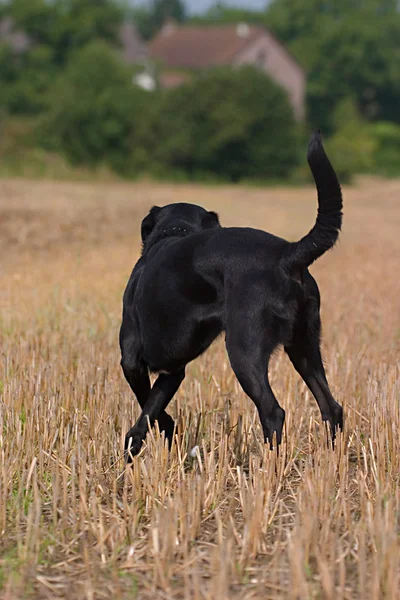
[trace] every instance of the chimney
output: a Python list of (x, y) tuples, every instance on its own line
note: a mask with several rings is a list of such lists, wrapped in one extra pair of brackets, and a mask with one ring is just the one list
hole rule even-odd
[(163, 34), (166, 38), (167, 37), (171, 35), (176, 31), (177, 27), (177, 23), (175, 20), (171, 19), (167, 19), (164, 23), (161, 30), (162, 36)]
[(236, 32), (239, 38), (246, 38), (249, 36), (250, 30), (249, 26), (247, 23), (241, 22), (243, 23), (238, 23), (236, 27)]

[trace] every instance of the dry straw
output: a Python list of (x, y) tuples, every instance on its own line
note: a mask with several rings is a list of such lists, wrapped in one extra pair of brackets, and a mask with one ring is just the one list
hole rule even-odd
[(188, 369), (188, 375), (170, 408), (177, 421), (179, 434), (170, 454), (157, 430), (152, 431), (133, 467), (121, 477), (123, 437), (139, 410), (120, 371), (117, 339), (123, 288), (139, 248), (137, 236), (141, 217), (150, 204), (189, 200), (219, 211), (224, 224), (257, 225), (293, 239), (300, 237), (314, 221), (315, 203), (314, 190), (270, 190), (139, 185), (106, 185), (0, 182), (1, 265), (0, 376), (0, 598), (114, 598), (208, 600), (301, 599), (398, 599), (400, 586), (400, 290), (398, 277), (400, 249), (400, 184), (367, 180), (345, 193), (345, 221), (341, 243), (315, 266), (323, 298), (324, 357), (333, 392), (346, 410), (346, 431), (332, 451), (315, 403), (281, 351), (271, 365), (272, 385), (287, 415), (283, 445), (279, 457), (265, 448), (254, 406), (241, 390), (231, 372), (222, 339)]

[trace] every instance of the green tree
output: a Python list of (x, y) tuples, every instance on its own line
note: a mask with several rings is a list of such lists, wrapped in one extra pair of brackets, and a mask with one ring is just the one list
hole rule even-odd
[(132, 12), (134, 18), (139, 32), (146, 41), (150, 39), (161, 29), (165, 22), (169, 19), (179, 22), (183, 22), (186, 18), (185, 6), (182, 0), (151, 0), (148, 7), (135, 8)]
[(135, 126), (141, 112), (144, 100), (148, 101), (148, 94), (132, 85), (130, 69), (122, 62), (119, 56), (105, 42), (97, 41), (76, 52), (65, 71), (55, 83), (49, 94), (48, 101), (48, 111), (42, 119), (38, 131), (42, 145), (48, 149), (63, 152), (72, 163), (94, 166), (102, 162), (109, 163), (112, 168), (122, 173), (127, 173), (130, 167), (130, 156)]
[(229, 24), (243, 22), (265, 25), (266, 21), (266, 16), (264, 11), (248, 10), (244, 8), (232, 8), (218, 2), (204, 13), (191, 17), (190, 21), (193, 23), (206, 24)]
[(119, 3), (111, 0), (30, 0), (11, 0), (1, 5), (0, 17), (12, 17), (15, 30), (25, 33), (30, 41), (29, 46), (24, 51), (14, 48), (12, 44), (0, 43), (0, 76), (1, 88), (0, 103), (9, 113), (34, 114), (43, 110), (45, 95), (50, 84), (67, 63), (72, 54), (93, 40), (102, 39), (116, 46), (118, 42), (118, 33), (123, 17), (123, 12)]
[(0, 49), (0, 73), (1, 87), (0, 104), (8, 113), (23, 114), (35, 114), (41, 112), (46, 104), (44, 96), (57, 71), (53, 62), (53, 53), (51, 47), (44, 45), (37, 45), (24, 55), (16, 55), (12, 48), (6, 44), (1, 44)]
[(278, 178), (288, 175), (298, 158), (297, 131), (292, 111), (285, 92), (262, 73), (250, 67), (244, 67), (239, 69), (219, 68), (201, 73), (189, 83), (166, 92), (150, 110), (136, 131), (136, 149), (134, 156), (136, 163), (145, 168), (150, 165), (160, 172), (177, 171), (183, 172), (194, 178), (203, 174), (211, 174), (216, 177), (236, 181), (246, 178)]
[(308, 73), (308, 104), (310, 120), (316, 125), (323, 127), (325, 131), (333, 131), (332, 117), (337, 104), (347, 96), (354, 97), (362, 116), (367, 119), (386, 119), (400, 121), (400, 114), (397, 109), (400, 99), (400, 15), (396, 0), (299, 0), (274, 0), (266, 11), (267, 23), (303, 65)]
[[(363, 117), (368, 120), (384, 119), (400, 121), (398, 108), (400, 101), (400, 17), (381, 16), (378, 20), (372, 12), (335, 24), (320, 43), (320, 58), (309, 71), (309, 108), (314, 121), (323, 122), (326, 118), (327, 113), (332, 115), (336, 105), (345, 97), (354, 96)], [(332, 125), (329, 118), (326, 126)]]
[(63, 66), (73, 51), (96, 39), (102, 39), (114, 44), (118, 43), (119, 28), (123, 19), (123, 12), (122, 7), (116, 0), (54, 0), (50, 2), (46, 0), (11, 0), (9, 7), (9, 13), (13, 19), (17, 28), (25, 32), (32, 40), (33, 44), (49, 45), (52, 49), (55, 61)]

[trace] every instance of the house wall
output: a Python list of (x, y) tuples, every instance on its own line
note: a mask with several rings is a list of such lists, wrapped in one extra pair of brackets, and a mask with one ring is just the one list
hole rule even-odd
[(124, 23), (121, 27), (119, 33), (119, 37), (125, 61), (129, 64), (143, 63), (148, 55), (147, 45), (144, 43), (134, 26), (130, 23)]
[(266, 31), (264, 35), (260, 37), (235, 56), (233, 63), (238, 65), (245, 64), (252, 64), (261, 68), (287, 91), (297, 119), (302, 120), (305, 114), (305, 92), (306, 78), (305, 73), (301, 67), (296, 63), (275, 38)]

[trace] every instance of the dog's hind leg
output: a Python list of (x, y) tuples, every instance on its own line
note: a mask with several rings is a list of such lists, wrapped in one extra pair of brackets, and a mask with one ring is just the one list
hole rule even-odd
[(261, 327), (251, 327), (251, 322), (248, 322), (249, 327), (246, 326), (247, 319), (243, 314), (233, 326), (227, 328), (226, 345), (231, 365), (240, 384), (244, 391), (253, 401), (257, 408), (263, 431), (265, 443), (269, 442), (272, 450), (273, 446), (273, 436), (275, 432), (277, 444), (281, 443), (283, 426), (286, 412), (281, 408), (274, 395), (269, 382), (268, 373), (268, 365), (270, 357), (276, 345), (266, 340), (266, 331)]
[[(133, 427), (128, 432), (125, 439), (125, 446), (126, 458), (128, 462), (139, 452), (148, 430), (148, 420), (152, 426), (157, 419), (159, 423), (161, 431), (167, 417), (172, 423), (171, 439), (173, 432), (173, 420), (164, 410), (178, 389), (185, 376), (185, 370), (184, 368), (177, 372), (172, 374), (160, 374), (148, 394), (148, 396), (142, 407), (142, 412), (139, 418)], [(167, 436), (169, 432), (165, 429)]]
[(321, 326), (318, 303), (315, 299), (310, 299), (300, 314), (295, 329), (293, 340), (290, 346), (284, 347), (293, 365), (315, 397), (319, 407), (323, 421), (328, 421), (331, 427), (332, 441), (334, 441), (337, 429), (343, 429), (343, 410), (333, 397), (328, 384), (320, 352), (320, 330)]

